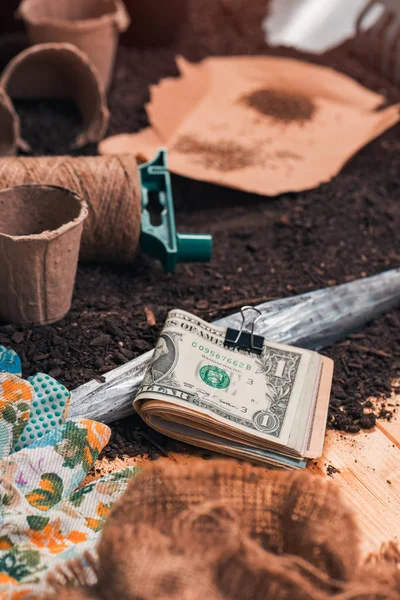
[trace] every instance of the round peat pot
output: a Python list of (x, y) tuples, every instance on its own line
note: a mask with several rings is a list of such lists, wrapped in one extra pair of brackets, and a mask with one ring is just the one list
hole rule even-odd
[(121, 44), (128, 46), (165, 46), (170, 45), (178, 39), (183, 24), (184, 24), (188, 11), (188, 0), (124, 0), (131, 18), (131, 24), (128, 30), (121, 38)]
[(55, 322), (63, 318), (70, 308), (76, 273), (83, 223), (88, 214), (87, 204), (78, 195), (65, 188), (41, 185), (24, 185), (0, 191), (0, 321), (17, 324), (47, 324)]
[(122, 0), (22, 0), (19, 10), (19, 14), (25, 23), (30, 42), (34, 44), (61, 42), (66, 43), (71, 43), (87, 54), (90, 60), (97, 69), (106, 89), (111, 81), (120, 32), (126, 31), (130, 23), (129, 16)]
[[(72, 44), (64, 43), (47, 43), (30, 47), (22, 51), (10, 61), (0, 76), (0, 87), (12, 100), (20, 98), (28, 98), (32, 99), (68, 97), (75, 101), (81, 112), (83, 130), (78, 136), (73, 145), (74, 148), (79, 148), (90, 142), (98, 142), (103, 139), (108, 124), (109, 114), (104, 87), (97, 70), (88, 59), (87, 55)], [(19, 140), (19, 144), (29, 149), (26, 142)]]

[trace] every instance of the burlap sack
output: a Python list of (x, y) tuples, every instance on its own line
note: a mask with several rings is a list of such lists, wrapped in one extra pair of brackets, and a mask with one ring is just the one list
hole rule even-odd
[[(345, 505), (335, 484), (305, 472), (285, 472), (271, 471), (232, 461), (194, 461), (185, 466), (159, 461), (139, 474), (115, 506), (105, 527), (99, 547), (99, 557), (95, 569), (99, 582), (94, 586), (83, 586), (84, 565), (79, 572), (75, 564), (70, 576), (70, 585), (80, 581), (81, 587), (74, 599), (167, 600), (303, 600), (400, 598), (400, 584), (398, 572), (399, 554), (393, 545), (389, 558), (384, 556), (371, 561), (363, 569), (360, 564), (357, 527), (352, 513)], [(70, 600), (69, 589), (61, 588), (53, 598)]]

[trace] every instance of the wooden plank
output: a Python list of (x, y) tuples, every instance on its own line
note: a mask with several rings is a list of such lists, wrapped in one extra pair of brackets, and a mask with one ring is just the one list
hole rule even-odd
[[(383, 432), (391, 438), (395, 444), (400, 446), (399, 442), (400, 440), (400, 395), (393, 393), (392, 397), (386, 401), (387, 407), (394, 415), (390, 421), (385, 420), (381, 420), (377, 422), (377, 427)], [(397, 390), (400, 383), (399, 381), (395, 381)]]
[(378, 422), (377, 427), (381, 432), (385, 435), (398, 447), (400, 447), (399, 441), (400, 439), (400, 418), (395, 420)]
[(364, 553), (378, 550), (381, 544), (392, 539), (400, 539), (400, 449), (380, 429), (376, 428), (373, 432), (345, 435), (330, 430), (327, 434), (323, 457), (314, 463), (310, 464), (308, 468), (314, 471), (322, 473), (325, 477), (329, 476), (327, 472), (328, 466), (338, 469), (338, 472), (331, 475), (341, 490), (345, 499), (354, 510), (358, 520), (361, 535), (362, 547)]

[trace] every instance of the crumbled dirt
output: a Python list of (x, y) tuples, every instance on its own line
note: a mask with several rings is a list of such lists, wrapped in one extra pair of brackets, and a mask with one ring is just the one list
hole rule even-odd
[[(0, 326), (0, 343), (9, 345), (21, 354), (25, 376), (40, 371), (48, 372), (73, 388), (126, 362), (153, 347), (169, 309), (180, 307), (212, 320), (239, 309), (241, 305), (292, 295), (356, 279), (399, 266), (400, 253), (397, 241), (400, 224), (400, 126), (396, 126), (361, 150), (333, 181), (311, 191), (268, 198), (172, 176), (177, 222), (179, 231), (212, 233), (214, 237), (214, 255), (211, 264), (180, 264), (175, 275), (166, 275), (157, 261), (142, 255), (133, 267), (80, 264), (71, 312), (60, 323), (45, 327)], [(232, 0), (229, 4), (221, 0), (193, 1), (191, 19), (178, 48), (120, 49), (109, 103), (112, 113), (109, 134), (136, 131), (148, 124), (144, 106), (149, 97), (148, 86), (163, 77), (178, 74), (173, 58), (176, 51), (188, 59), (197, 60), (211, 54), (258, 54), (267, 52), (259, 26), (264, 9), (264, 1)], [(390, 419), (396, 408), (391, 396), (391, 382), (400, 376), (400, 310), (395, 310), (371, 323), (362, 331), (326, 350), (326, 354), (335, 359), (335, 376), (328, 426), (349, 432), (374, 426), (374, 417)], [(38, 153), (63, 153), (79, 129), (79, 119), (72, 104), (40, 103), (38, 113), (27, 103), (20, 105), (23, 115), (23, 133)], [(106, 450), (107, 456), (149, 454), (155, 456), (177, 445), (152, 431), (136, 416), (114, 425), (111, 443)], [(385, 93), (390, 101), (399, 99), (399, 92), (384, 81), (343, 55), (345, 48), (338, 52), (316, 59), (352, 76), (372, 89)], [(0, 65), (13, 53), (4, 37), (0, 47)], [(273, 52), (293, 56), (293, 52), (283, 49)], [(90, 154), (94, 150), (91, 146), (83, 151)]]
[(214, 143), (202, 141), (190, 136), (181, 136), (174, 146), (174, 150), (183, 154), (194, 155), (195, 161), (200, 163), (207, 168), (213, 169), (224, 172), (246, 168), (260, 163), (260, 154), (258, 149), (247, 148), (241, 144), (231, 141), (222, 139)]
[[(36, 155), (50, 155), (56, 153), (60, 155), (68, 154), (81, 128), (81, 118), (78, 107), (69, 99), (53, 101), (44, 99), (37, 100), (23, 99), (15, 99), (14, 104), (21, 120), (21, 134), (24, 140), (28, 142)], [(92, 145), (80, 150), (78, 154), (96, 154), (96, 147)]]
[(243, 97), (242, 103), (254, 109), (258, 112), (275, 120), (286, 124), (296, 122), (300, 124), (310, 121), (315, 113), (316, 107), (314, 102), (307, 96), (300, 94), (289, 93), (283, 90), (269, 89), (262, 89), (254, 91), (250, 94)]
[(340, 470), (338, 469), (332, 465), (328, 465), (326, 472), (328, 476), (333, 477), (334, 474), (340, 473)]

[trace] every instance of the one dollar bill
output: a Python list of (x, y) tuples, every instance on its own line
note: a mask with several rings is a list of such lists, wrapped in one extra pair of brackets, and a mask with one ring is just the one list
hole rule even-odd
[[(324, 426), (321, 422), (326, 416), (332, 372), (327, 358), (324, 362), (318, 353), (266, 341), (261, 355), (225, 346), (226, 330), (212, 325), (184, 311), (176, 310), (170, 312), (134, 404), (136, 410), (150, 426), (172, 437), (200, 446), (246, 458), (268, 462), (282, 466), (303, 466), (303, 458), (308, 456), (312, 445), (319, 451), (323, 444)], [(318, 428), (318, 440), (314, 431), (315, 423)]]

